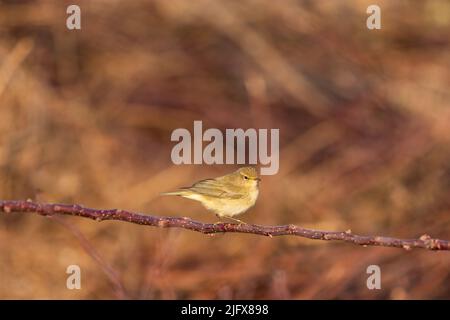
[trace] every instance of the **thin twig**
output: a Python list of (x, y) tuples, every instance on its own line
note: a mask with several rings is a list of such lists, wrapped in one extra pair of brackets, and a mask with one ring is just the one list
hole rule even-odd
[(54, 215), (52, 218), (66, 228), (77, 238), (84, 250), (100, 267), (109, 279), (113, 285), (117, 296), (120, 299), (128, 299), (127, 295), (121, 280), (119, 276), (109, 263), (105, 261), (99, 253), (83, 234), (74, 225), (67, 222), (61, 217)]
[(56, 204), (39, 203), (31, 201), (18, 200), (16, 201), (6, 201), (0, 200), (0, 212), (10, 213), (15, 212), (28, 212), (48, 216), (57, 214), (77, 216), (92, 219), (97, 221), (110, 220), (117, 220), (137, 224), (165, 228), (171, 227), (182, 228), (206, 234), (229, 232), (245, 233), (269, 236), (269, 237), (286, 235), (290, 235), (317, 240), (335, 240), (342, 241), (364, 246), (379, 246), (401, 248), (408, 250), (415, 248), (421, 248), (431, 250), (450, 250), (450, 241), (446, 240), (434, 239), (425, 234), (417, 239), (402, 239), (380, 236), (365, 236), (353, 234), (350, 230), (346, 231), (326, 231), (302, 228), (294, 225), (268, 226), (249, 224), (243, 224), (221, 223), (215, 224), (199, 222), (187, 217), (173, 217), (153, 216), (117, 209), (106, 210), (87, 208), (78, 205)]

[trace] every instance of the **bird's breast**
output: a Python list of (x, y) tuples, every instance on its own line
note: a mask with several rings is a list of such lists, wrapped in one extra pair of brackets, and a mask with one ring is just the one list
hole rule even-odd
[(249, 203), (251, 203), (251, 205), (254, 205), (257, 199), (259, 194), (259, 189), (257, 188), (252, 189), (249, 193)]

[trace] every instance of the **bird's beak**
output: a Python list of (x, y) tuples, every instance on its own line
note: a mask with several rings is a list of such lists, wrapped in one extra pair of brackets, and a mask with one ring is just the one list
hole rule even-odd
[(261, 181), (261, 178), (255, 178), (255, 180), (260, 181)]

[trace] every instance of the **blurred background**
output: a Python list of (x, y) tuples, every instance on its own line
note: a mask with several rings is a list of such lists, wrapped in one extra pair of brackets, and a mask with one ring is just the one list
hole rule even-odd
[[(251, 223), (274, 225), (293, 223), (304, 227), (411, 238), (425, 234), (444, 239), (450, 239), (450, 4), (447, 0), (413, 1), (376, 1), (382, 11), (382, 30), (366, 29), (367, 8), (374, 1), (356, 0), (341, 1), (247, 0), (60, 1), (4, 0), (0, 2), (0, 199), (31, 199), (46, 202), (75, 203), (94, 208), (121, 208), (155, 215), (188, 216), (207, 223), (218, 220), (196, 202), (184, 199), (159, 197), (159, 193), (237, 169), (230, 165), (173, 165), (170, 158), (172, 130), (180, 127), (192, 130), (193, 120), (202, 120), (204, 128), (280, 128), (280, 172), (276, 175), (263, 177), (259, 201), (242, 219)], [(450, 255), (445, 252), (409, 251), (285, 237), (270, 238), (243, 234), (205, 235), (181, 229), (161, 229), (110, 221), (100, 223), (75, 217), (47, 218), (32, 214), (0, 214), (0, 298), (117, 299), (450, 299)], [(66, 289), (66, 268), (73, 263), (82, 267), (81, 291)], [(76, 3), (81, 7), (81, 30), (69, 31), (66, 27), (66, 6)], [(373, 264), (381, 266), (382, 290), (368, 290), (366, 268)]]

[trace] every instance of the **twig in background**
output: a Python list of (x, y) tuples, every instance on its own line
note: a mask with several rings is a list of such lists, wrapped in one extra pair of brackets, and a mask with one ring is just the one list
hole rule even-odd
[(84, 250), (101, 268), (106, 275), (110, 280), (114, 286), (116, 294), (119, 299), (126, 299), (127, 295), (123, 285), (118, 274), (101, 256), (98, 252), (80, 231), (73, 225), (67, 222), (59, 216), (51, 216), (51, 218), (58, 222), (66, 228), (77, 238)]

